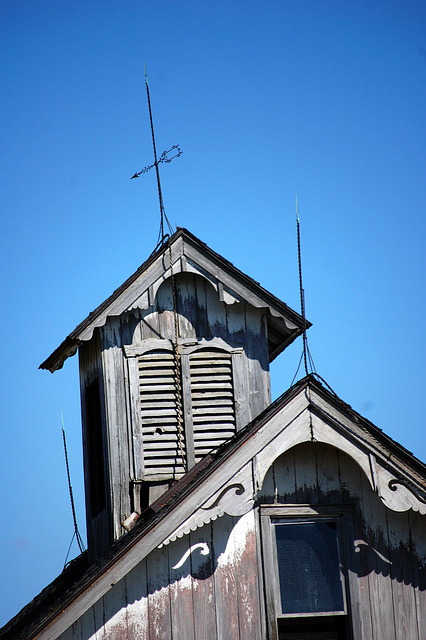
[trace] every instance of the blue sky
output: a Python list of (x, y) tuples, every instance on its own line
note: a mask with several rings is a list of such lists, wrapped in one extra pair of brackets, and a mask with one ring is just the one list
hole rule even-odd
[[(79, 525), (84, 533), (84, 507), (77, 358), (70, 358), (54, 376), (37, 367), (79, 323), (147, 258), (157, 242), (159, 219), (154, 172), (132, 181), (128, 178), (153, 161), (143, 70), (146, 61), (159, 153), (179, 143), (184, 155), (160, 169), (166, 212), (173, 225), (184, 226), (295, 309), (299, 310), (295, 209), (295, 194), (299, 200), (307, 318), (314, 324), (307, 336), (317, 371), (344, 400), (421, 459), (426, 460), (424, 382), (425, 224), (426, 3), (415, 0), (343, 0), (114, 1), (6, 0), (0, 5), (1, 79), (1, 197), (3, 249), (1, 253), (2, 346), (0, 374), (4, 397), (1, 430), (0, 626), (61, 572), (73, 531), (62, 445), (61, 410), (64, 416)], [(274, 398), (289, 387), (303, 348), (299, 340), (278, 358), (271, 371)]]

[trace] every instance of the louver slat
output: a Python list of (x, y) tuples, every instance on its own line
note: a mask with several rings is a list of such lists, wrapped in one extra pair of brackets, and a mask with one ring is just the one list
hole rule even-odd
[(235, 433), (236, 427), (233, 393), (231, 355), (227, 353), (201, 351), (194, 353), (190, 356), (190, 372), (191, 384), (192, 418), (194, 434), (194, 445), (195, 461), (197, 462), (210, 451), (216, 448), (224, 441), (229, 438)]
[(180, 452), (178, 438), (178, 427), (176, 405), (175, 371), (173, 354), (166, 352), (156, 352), (139, 357), (139, 387), (145, 472), (147, 476), (172, 476), (184, 473)]

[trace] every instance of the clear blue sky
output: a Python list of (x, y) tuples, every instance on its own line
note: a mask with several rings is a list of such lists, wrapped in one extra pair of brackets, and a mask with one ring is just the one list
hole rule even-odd
[[(187, 228), (291, 306), (299, 310), (294, 196), (297, 192), (302, 225), (303, 261), (310, 348), (318, 372), (347, 403), (420, 458), (426, 460), (424, 377), (426, 146), (426, 5), (424, 0), (229, 0), (157, 1), (5, 0), (0, 5), (1, 86), (2, 314), (1, 382), (3, 393), (1, 440), (0, 624), (4, 623), (61, 572), (73, 531), (61, 438), (61, 409), (64, 415), (80, 529), (85, 532), (78, 369), (75, 356), (53, 375), (37, 368), (75, 326), (143, 262), (156, 245), (159, 221), (154, 172), (130, 182), (132, 174), (153, 161), (142, 65), (147, 64), (159, 153), (179, 143), (184, 155), (161, 168), (166, 211), (173, 224)], [(274, 398), (289, 387), (303, 347), (299, 340), (271, 367)]]

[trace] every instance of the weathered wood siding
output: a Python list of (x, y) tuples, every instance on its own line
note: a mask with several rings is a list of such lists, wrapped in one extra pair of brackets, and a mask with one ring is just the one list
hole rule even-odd
[[(255, 417), (270, 404), (270, 386), (266, 316), (261, 310), (239, 302), (227, 305), (208, 280), (192, 273), (180, 273), (175, 276), (179, 341), (194, 341), (193, 345), (204, 343), (203, 350), (181, 359), (183, 403), (186, 453), (189, 467)], [(161, 345), (157, 344), (157, 351), (147, 352), (136, 364), (133, 357), (124, 358), (124, 376), (128, 367), (129, 379), (123, 385), (115, 378), (115, 389), (119, 388), (125, 398), (125, 386), (131, 403), (127, 408), (130, 450), (133, 466), (133, 477), (140, 479), (147, 477), (157, 481), (180, 476), (183, 471), (179, 450), (176, 422), (171, 413), (164, 415), (167, 409), (175, 392), (174, 382), (169, 376), (175, 372), (171, 351), (161, 353)], [(126, 327), (117, 338), (117, 347), (126, 346), (125, 353), (129, 354), (129, 346), (135, 351), (157, 340), (175, 342), (175, 318), (171, 278), (162, 284), (146, 309), (134, 308), (131, 313), (121, 316), (121, 323)], [(141, 369), (145, 361), (153, 362), (156, 356), (160, 360), (170, 359), (170, 369), (165, 372), (167, 376), (155, 378), (157, 398), (150, 407), (149, 384)], [(163, 434), (164, 448), (170, 447), (169, 463), (166, 452), (155, 470), (155, 432), (149, 425), (161, 419), (163, 414), (167, 423), (157, 425), (170, 435)], [(236, 347), (241, 349), (241, 354), (221, 352), (217, 345), (209, 346), (211, 339), (221, 339), (231, 349)], [(135, 387), (135, 370), (141, 383), (142, 421), (138, 413), (139, 396)], [(158, 407), (158, 383), (164, 386), (164, 405), (155, 415), (154, 408)], [(205, 359), (202, 379), (197, 377), (196, 359)], [(217, 364), (220, 358), (228, 363)], [(203, 407), (199, 404), (203, 395)], [(204, 388), (197, 388), (204, 382)]]
[(262, 545), (257, 505), (342, 505), (351, 505), (344, 544), (348, 604), (354, 640), (422, 640), (426, 635), (426, 585), (425, 576), (426, 546), (424, 516), (411, 512), (398, 513), (388, 510), (372, 490), (361, 469), (349, 456), (326, 444), (304, 443), (291, 449), (276, 460), (268, 472), (253, 509), (241, 517), (223, 516), (155, 550), (81, 617), (73, 626), (60, 636), (60, 640), (97, 640), (101, 638), (135, 640), (258, 640), (267, 638), (265, 583), (268, 579), (262, 557)]
[(221, 640), (263, 640), (265, 637), (261, 619), (261, 584), (256, 566), (258, 533), (255, 512), (251, 511), (240, 519), (224, 516), (190, 534), (154, 551), (108, 592), (95, 606), (90, 608), (76, 623), (60, 636), (60, 640), (97, 640), (103, 638), (110, 640)]
[(113, 519), (112, 523), (114, 540), (124, 533), (121, 524), (131, 511), (129, 485), (130, 478), (134, 477), (129, 448), (129, 434), (127, 412), (127, 397), (128, 391), (126, 383), (125, 367), (122, 350), (124, 333), (120, 318), (111, 318), (103, 328), (101, 334), (102, 361), (105, 401), (105, 413), (108, 449), (110, 498), (111, 502)]
[(260, 501), (264, 503), (313, 504), (348, 503), (353, 506), (353, 537), (349, 531), (345, 552), (347, 568), (348, 594), (355, 640), (423, 640), (426, 636), (426, 532), (425, 517), (412, 511), (398, 513), (386, 508), (377, 493), (373, 492), (367, 479), (360, 468), (349, 456), (330, 446), (312, 443), (305, 443), (295, 447), (277, 459), (266, 476)]
[[(221, 338), (230, 345), (242, 346), (246, 356), (244, 390), (249, 398), (250, 410), (247, 415), (247, 421), (257, 416), (270, 402), (269, 360), (267, 339), (266, 316), (262, 311), (249, 305), (238, 302), (228, 305), (220, 299), (212, 285), (205, 278), (189, 273), (180, 273), (175, 277), (177, 292), (176, 300), (179, 328), (179, 337), (183, 339)], [(172, 288), (170, 278), (161, 285), (151, 305), (146, 309), (135, 309), (127, 316), (122, 316), (122, 322), (126, 318), (127, 334), (122, 344), (136, 344), (153, 338), (174, 340), (175, 335)]]
[[(99, 377), (102, 401), (104, 433), (104, 456), (107, 473), (105, 484), (107, 507), (105, 512), (92, 517), (89, 506), (90, 498), (87, 494), (89, 546), (93, 559), (106, 550), (111, 538), (118, 539), (124, 532), (122, 523), (133, 510), (139, 511), (141, 481), (147, 479), (157, 484), (150, 490), (149, 503), (153, 498), (153, 491), (167, 490), (167, 483), (160, 488), (158, 483), (179, 477), (183, 472), (176, 422), (164, 414), (171, 394), (175, 396), (175, 385), (166, 378), (160, 382), (165, 388), (162, 408), (158, 408), (158, 402), (146, 403), (147, 412), (141, 416), (141, 398), (144, 389), (150, 390), (141, 376), (142, 359), (129, 356), (129, 349), (136, 350), (155, 340), (173, 342), (175, 338), (175, 318), (171, 279), (167, 278), (155, 294), (150, 290), (137, 301), (131, 311), (108, 319), (105, 325), (96, 331), (91, 341), (80, 347), (80, 364), (84, 431), (85, 413), (85, 388), (95, 375)], [(228, 305), (207, 279), (193, 273), (180, 273), (175, 276), (179, 340), (206, 341), (204, 351), (182, 359), (184, 427), (187, 462), (189, 467), (260, 413), (270, 402), (270, 387), (266, 313), (238, 301)], [(211, 371), (205, 363), (202, 377), (197, 376), (195, 362), (203, 356), (211, 359)], [(228, 346), (228, 352), (208, 348), (209, 341), (219, 338)], [(170, 353), (157, 351), (159, 360), (172, 357)], [(156, 352), (148, 352), (143, 358), (152, 361)], [(163, 416), (167, 424), (152, 424)], [(216, 361), (221, 357), (224, 363), (220, 367)], [(170, 392), (166, 392), (167, 383), (173, 387)], [(197, 392), (196, 387), (201, 384), (205, 386)], [(207, 404), (204, 396), (212, 400)]]

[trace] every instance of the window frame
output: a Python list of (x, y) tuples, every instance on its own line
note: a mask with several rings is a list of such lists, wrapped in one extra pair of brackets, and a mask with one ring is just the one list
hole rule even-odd
[[(351, 531), (350, 520), (352, 516), (352, 505), (348, 504), (324, 505), (268, 504), (259, 506), (260, 523), (262, 546), (262, 553), (267, 623), (270, 638), (276, 640), (279, 636), (279, 621), (295, 622), (299, 619), (301, 623), (307, 621), (345, 619), (348, 639), (352, 637), (350, 630), (350, 599), (348, 591), (349, 582), (347, 567), (348, 550), (347, 545), (347, 537)], [(343, 601), (343, 610), (306, 613), (281, 613), (281, 593), (279, 579), (274, 520), (281, 520), (288, 524), (324, 522), (334, 522), (336, 526), (338, 550), (338, 555)]]

